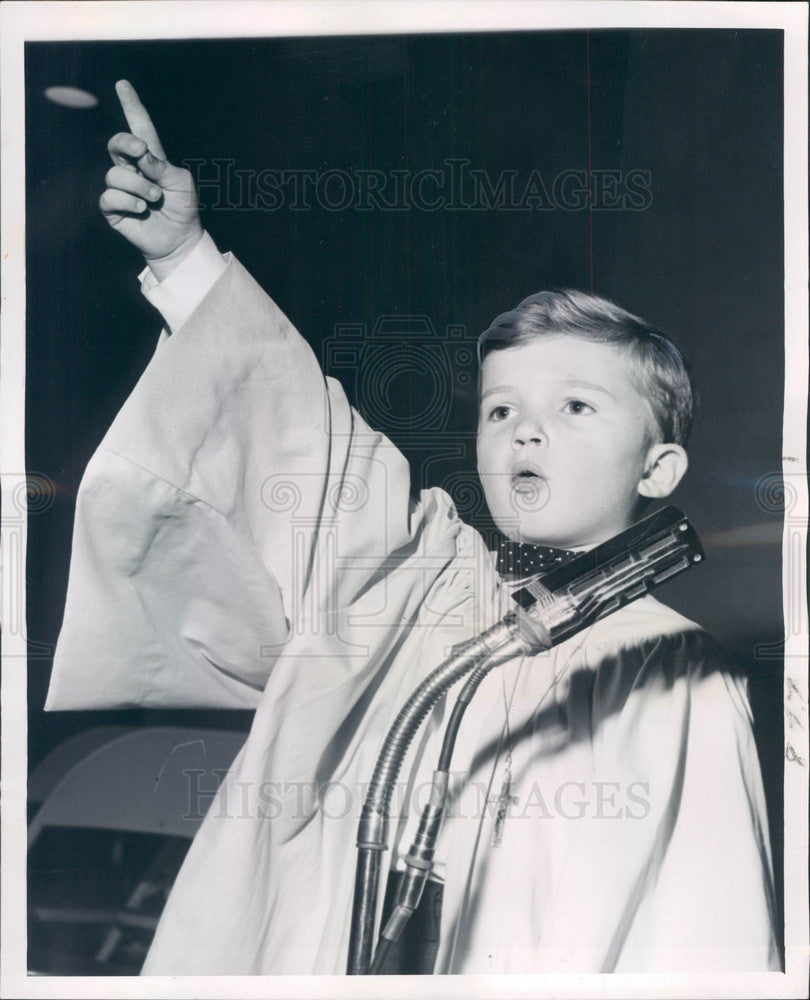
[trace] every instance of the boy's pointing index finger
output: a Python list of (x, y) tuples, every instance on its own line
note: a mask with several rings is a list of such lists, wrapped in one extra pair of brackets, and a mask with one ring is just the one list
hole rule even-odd
[(119, 80), (115, 86), (117, 94), (131, 133), (145, 141), (150, 152), (159, 159), (166, 160), (166, 156), (159, 138), (148, 112), (140, 100), (136, 91), (127, 80)]

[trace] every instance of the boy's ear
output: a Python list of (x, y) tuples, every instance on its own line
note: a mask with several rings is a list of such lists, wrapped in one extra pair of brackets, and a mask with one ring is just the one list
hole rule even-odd
[(659, 443), (651, 446), (648, 452), (643, 475), (638, 485), (638, 491), (641, 496), (652, 498), (661, 498), (669, 496), (676, 488), (688, 468), (688, 457), (684, 447), (674, 443)]

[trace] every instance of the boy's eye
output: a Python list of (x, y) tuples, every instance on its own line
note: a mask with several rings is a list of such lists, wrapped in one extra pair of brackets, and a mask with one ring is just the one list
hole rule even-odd
[(510, 407), (506, 405), (497, 405), (489, 411), (489, 419), (495, 421), (502, 421), (508, 418), (510, 411)]
[(564, 412), (574, 415), (580, 415), (595, 412), (594, 408), (588, 403), (579, 399), (572, 399), (567, 401), (564, 408)]

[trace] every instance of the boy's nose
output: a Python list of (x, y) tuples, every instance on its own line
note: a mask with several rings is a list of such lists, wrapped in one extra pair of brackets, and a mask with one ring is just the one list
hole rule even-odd
[(513, 439), (513, 446), (517, 448), (521, 447), (527, 444), (541, 444), (545, 438), (543, 431), (537, 424), (527, 421), (523, 421), (515, 427)]

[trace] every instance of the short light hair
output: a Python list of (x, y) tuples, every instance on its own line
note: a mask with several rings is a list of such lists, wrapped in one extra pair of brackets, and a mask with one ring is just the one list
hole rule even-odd
[(614, 345), (625, 350), (634, 360), (634, 381), (637, 389), (648, 402), (663, 442), (683, 445), (687, 443), (692, 422), (695, 400), (693, 385), (686, 361), (675, 344), (657, 329), (608, 300), (588, 292), (570, 289), (555, 289), (532, 294), (513, 309), (498, 316), (478, 339), (478, 355), (479, 365), (491, 352), (525, 344), (539, 337), (566, 335)]

